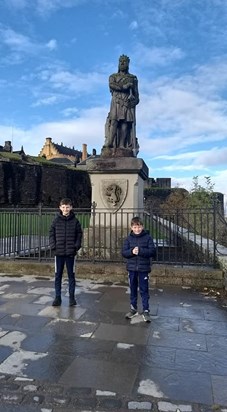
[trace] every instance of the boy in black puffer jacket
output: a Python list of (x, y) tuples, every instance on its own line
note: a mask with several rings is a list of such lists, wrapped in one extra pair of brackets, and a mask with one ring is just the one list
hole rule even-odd
[(72, 201), (67, 198), (60, 200), (60, 205), (59, 207), (60, 211), (52, 222), (49, 233), (50, 248), (54, 251), (55, 255), (55, 297), (52, 306), (61, 306), (61, 288), (64, 265), (66, 265), (69, 283), (69, 305), (72, 306), (76, 305), (75, 294), (75, 256), (81, 247), (82, 235), (82, 229), (80, 223), (72, 210)]
[(142, 301), (143, 311), (142, 315), (145, 322), (150, 322), (149, 301), (149, 273), (151, 270), (151, 264), (150, 259), (156, 257), (156, 249), (152, 238), (146, 230), (144, 230), (142, 220), (138, 217), (134, 217), (131, 222), (131, 231), (129, 235), (125, 240), (123, 244), (122, 254), (127, 260), (127, 268), (129, 277), (130, 293), (130, 300), (131, 308), (130, 312), (126, 314), (126, 318), (130, 319), (137, 315), (138, 315), (137, 308), (137, 304), (138, 284)]

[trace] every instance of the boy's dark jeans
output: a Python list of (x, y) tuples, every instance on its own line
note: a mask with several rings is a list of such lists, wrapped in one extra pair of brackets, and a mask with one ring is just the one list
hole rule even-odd
[(130, 302), (133, 307), (137, 310), (137, 305), (138, 285), (142, 301), (143, 311), (148, 310), (149, 312), (149, 275), (147, 272), (129, 271), (128, 276), (129, 274), (130, 295)]
[(68, 273), (69, 289), (69, 295), (74, 298), (75, 290), (75, 257), (73, 256), (55, 256), (55, 291), (56, 297), (60, 297), (61, 295), (62, 276), (63, 274), (64, 266), (66, 263), (67, 275)]

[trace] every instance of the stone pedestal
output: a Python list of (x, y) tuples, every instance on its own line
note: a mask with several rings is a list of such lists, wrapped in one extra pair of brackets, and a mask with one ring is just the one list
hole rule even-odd
[(95, 202), (98, 211), (102, 212), (99, 219), (96, 224), (107, 227), (112, 226), (126, 228), (130, 227), (131, 218), (136, 215), (141, 215), (143, 211), (144, 201), (144, 182), (148, 177), (148, 168), (142, 159), (131, 157), (98, 157), (100, 158), (87, 159), (86, 168), (90, 176), (92, 189), (92, 202)]

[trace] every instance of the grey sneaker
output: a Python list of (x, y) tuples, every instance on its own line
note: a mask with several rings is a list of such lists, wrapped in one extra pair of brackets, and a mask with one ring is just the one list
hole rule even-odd
[(126, 319), (131, 319), (136, 316), (138, 315), (138, 314), (137, 310), (132, 308), (130, 311), (131, 312), (128, 312), (125, 316)]
[(151, 322), (150, 314), (148, 310), (145, 310), (142, 314), (142, 316), (145, 322), (149, 323), (150, 322)]

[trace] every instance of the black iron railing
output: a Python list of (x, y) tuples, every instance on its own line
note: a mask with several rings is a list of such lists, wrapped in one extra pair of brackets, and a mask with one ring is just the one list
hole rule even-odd
[[(145, 228), (152, 235), (157, 248), (157, 262), (182, 265), (202, 265), (213, 266), (217, 265), (217, 253), (225, 253), (225, 242), (227, 238), (227, 228), (226, 221), (215, 208), (190, 210), (180, 209), (167, 213), (161, 210), (126, 210), (122, 209), (116, 212), (110, 212), (96, 208), (95, 204), (89, 209), (74, 209), (77, 217), (80, 221), (83, 228), (83, 240), (82, 247), (78, 254), (78, 260), (98, 262), (124, 262), (121, 254), (122, 244), (124, 239), (130, 231), (130, 224), (132, 216), (139, 215), (143, 218)], [(52, 221), (58, 211), (40, 206), (32, 209), (17, 208), (13, 209), (0, 209), (0, 258), (50, 260), (54, 257), (49, 246), (49, 229)]]

